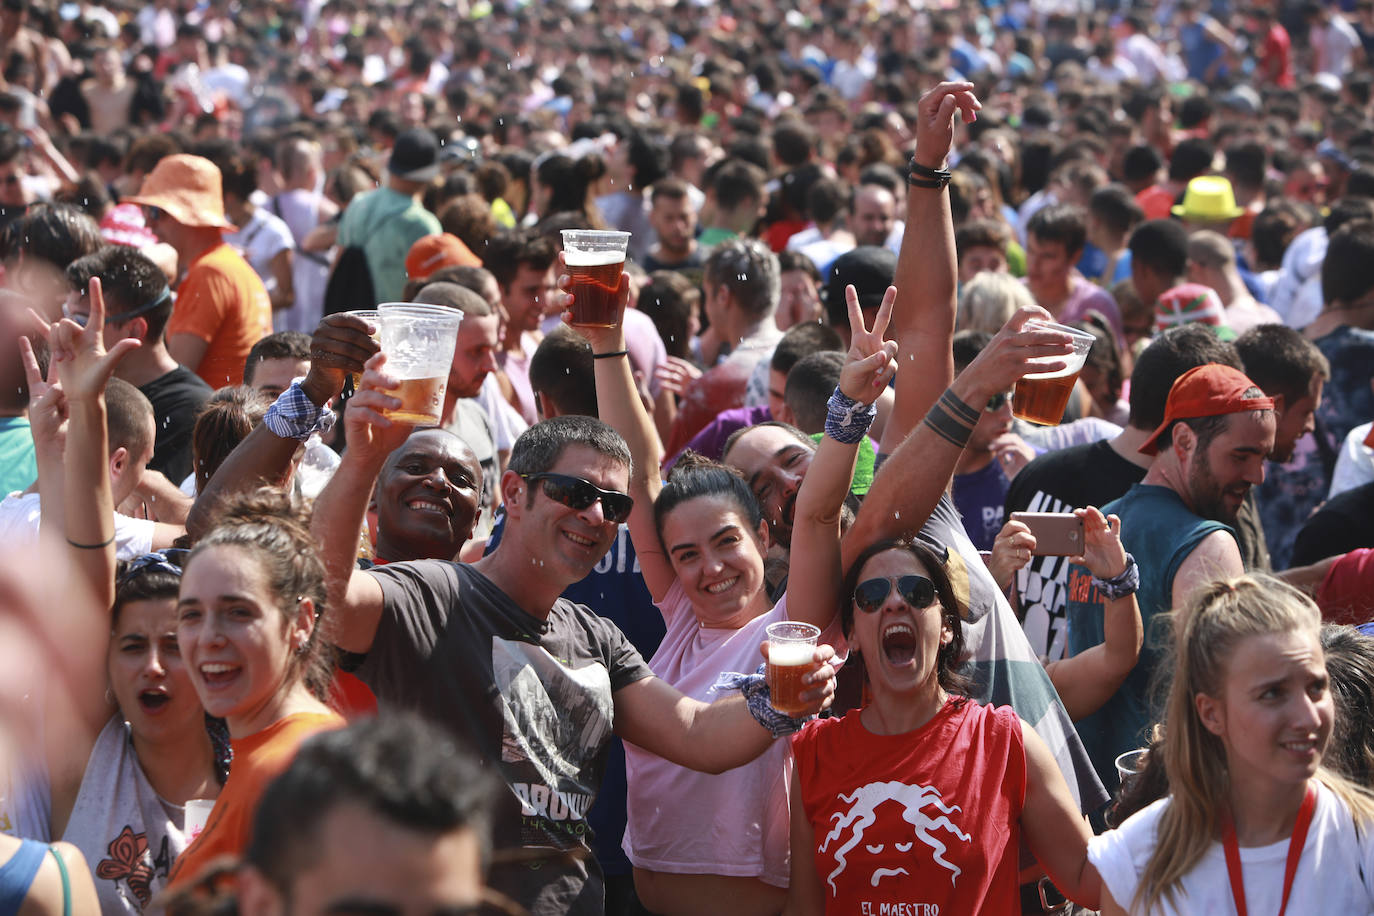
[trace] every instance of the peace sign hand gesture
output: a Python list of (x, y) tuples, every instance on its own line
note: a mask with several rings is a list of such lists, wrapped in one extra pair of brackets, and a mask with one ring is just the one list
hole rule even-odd
[(29, 397), (29, 418), (36, 449), (40, 452), (48, 451), (59, 458), (65, 452), (66, 424), (68, 409), (66, 395), (59, 381), (57, 365), (50, 363), (48, 375), (45, 379), (31, 342), (27, 336), (20, 335), (18, 339)]
[(838, 386), (846, 396), (867, 406), (875, 402), (896, 372), (897, 341), (883, 340), (891, 318), (897, 290), (889, 285), (875, 318), (872, 330), (867, 328), (859, 303), (857, 291), (853, 285), (848, 285), (845, 292), (851, 332), (851, 344)]
[(129, 353), (141, 346), (141, 342), (133, 338), (121, 339), (107, 352), (104, 345), (105, 306), (100, 278), (92, 277), (89, 287), (89, 315), (84, 327), (68, 317), (52, 324), (47, 333), (51, 356), (51, 370), (59, 371), (62, 388), (70, 401), (90, 401), (102, 395), (119, 362)]

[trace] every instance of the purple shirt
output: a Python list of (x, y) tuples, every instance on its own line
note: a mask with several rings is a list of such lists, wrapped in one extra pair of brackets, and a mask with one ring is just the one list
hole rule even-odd
[[(717, 414), (716, 418), (693, 437), (682, 450), (690, 449), (705, 457), (719, 461), (722, 457), (725, 444), (731, 434), (740, 429), (764, 422), (772, 420), (771, 413), (766, 405), (760, 405), (727, 409)], [(664, 467), (665, 476), (681, 455), (681, 451), (671, 457)]]

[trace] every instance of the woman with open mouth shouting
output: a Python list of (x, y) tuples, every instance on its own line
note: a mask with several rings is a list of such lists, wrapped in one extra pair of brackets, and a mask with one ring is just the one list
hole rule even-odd
[(1176, 624), (1178, 649), (1166, 714), (1164, 742), (1149, 753), (1162, 753), (1170, 794), (1131, 816), (1118, 829), (1093, 839), (1090, 855), (1103, 880), (1102, 916), (1226, 912), (1255, 913), (1370, 913), (1374, 908), (1374, 800), (1367, 791), (1322, 764), (1333, 728), (1333, 701), (1320, 637), (1321, 613), (1309, 597), (1281, 581), (1261, 575), (1215, 581), (1199, 590)]
[(1021, 913), (1018, 856), (1022, 835), (1056, 887), (1074, 901), (1096, 910), (1099, 891), (1097, 876), (1086, 856), (1090, 832), (1047, 745), (1010, 707), (991, 708), (959, 695), (964, 683), (957, 669), (964, 650), (963, 631), (951, 579), (943, 553), (919, 541), (887, 540), (871, 544), (857, 556), (842, 584), (841, 621), (850, 646), (862, 656), (872, 701), (842, 717), (813, 722), (792, 739), (797, 771), (792, 798), (792, 875), (788, 914), (850, 914), (886, 912), (988, 914)]
[[(630, 485), (635, 504), (628, 521), (644, 579), (664, 617), (668, 630), (649, 667), (688, 696), (710, 703), (721, 695), (711, 691), (721, 672), (753, 672), (767, 625), (784, 620), (808, 622), (822, 630), (821, 643), (837, 643), (839, 631), (830, 631), (838, 601), (841, 509), (851, 483), (859, 444), (874, 412), (871, 407), (895, 371), (896, 343), (883, 340), (897, 291), (889, 288), (870, 331), (864, 323), (853, 286), (847, 295), (853, 342), (830, 407), (849, 421), (828, 426), (797, 499), (788, 592), (774, 608), (767, 591), (763, 568), (770, 537), (758, 503), (746, 482), (732, 468), (690, 455), (678, 462), (666, 485), (660, 480), (661, 447), (632, 379), (621, 328), (577, 328), (594, 348), (599, 415), (625, 437), (634, 459)], [(792, 768), (784, 741), (751, 763), (717, 776), (693, 772), (627, 744), (628, 822), (624, 845), (635, 870), (636, 889), (645, 906), (665, 916), (779, 913), (785, 903), (788, 874), (788, 783)]]
[(250, 838), (254, 810), (265, 786), (290, 763), (301, 743), (312, 734), (343, 725), (343, 719), (325, 704), (333, 674), (320, 628), (325, 602), (324, 572), (302, 510), (280, 491), (266, 489), (226, 500), (214, 527), (196, 546), (187, 560), (178, 603), (177, 640), (192, 683), (207, 713), (225, 719), (232, 740), (233, 764), (229, 779), (211, 811), (203, 832), (176, 862), (170, 875), (173, 886), (191, 880), (219, 855), (240, 855)]

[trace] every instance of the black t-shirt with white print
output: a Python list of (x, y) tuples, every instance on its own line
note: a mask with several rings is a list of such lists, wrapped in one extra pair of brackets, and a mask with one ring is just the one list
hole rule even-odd
[(415, 711), (450, 729), (488, 766), (494, 766), (509, 790), (497, 803), (492, 838), (496, 851), (544, 850), (569, 852), (493, 868), (489, 883), (536, 915), (603, 913), (603, 890), (600, 872), (587, 850), (587, 812), (600, 785), (613, 723), (613, 693), (653, 673), (619, 628), (585, 608), (559, 597), (545, 622), (528, 614), (487, 578), (468, 565), (435, 560), (389, 564), (371, 571), (383, 588), (384, 610), (373, 644), (357, 671), (384, 706)]
[[(1005, 501), (1006, 519), (1014, 512), (1067, 512), (1088, 506), (1099, 507), (1122, 496), (1131, 486), (1143, 479), (1146, 469), (1127, 460), (1114, 451), (1106, 439), (1097, 442), (1056, 451), (1037, 457), (1018, 473), (1011, 483)], [(1037, 556), (1017, 573), (1016, 583), (1023, 626), (1034, 652), (1056, 661), (1064, 656), (1066, 645), (1066, 602), (1069, 564), (1067, 556)]]

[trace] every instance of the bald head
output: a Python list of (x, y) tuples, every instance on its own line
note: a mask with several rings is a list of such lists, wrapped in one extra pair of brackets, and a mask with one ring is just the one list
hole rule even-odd
[(428, 284), (420, 289), (413, 300), (417, 304), (426, 304), (443, 306), (460, 310), (466, 315), (477, 317), (484, 317), (492, 313), (489, 303), (477, 293), (459, 284), (443, 281)]

